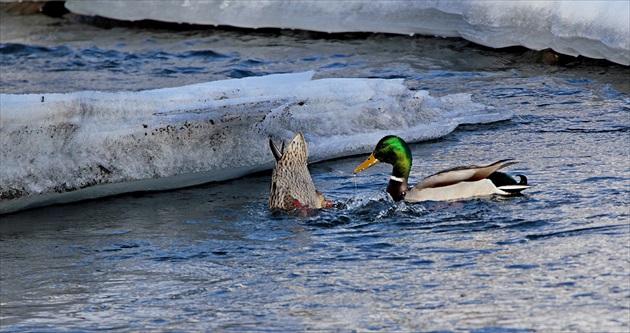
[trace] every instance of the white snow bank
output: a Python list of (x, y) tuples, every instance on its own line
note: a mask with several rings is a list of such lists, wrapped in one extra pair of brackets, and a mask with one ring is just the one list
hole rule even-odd
[(210, 82), (182, 87), (135, 92), (110, 93), (91, 91), (61, 94), (0, 95), (0, 214), (50, 203), (65, 202), (135, 191), (170, 189), (233, 178), (273, 167), (273, 157), (268, 146), (268, 138), (290, 140), (298, 130), (303, 132), (307, 140), (312, 161), (316, 161), (371, 151), (375, 143), (385, 134), (397, 134), (412, 142), (439, 137), (451, 132), (458, 124), (493, 122), (510, 118), (512, 114), (496, 111), (471, 101), (470, 95), (462, 94), (433, 98), (425, 91), (414, 92), (407, 89), (401, 80), (371, 79), (331, 79), (311, 80), (312, 72)]
[(67, 0), (66, 7), (72, 12), (84, 15), (96, 15), (115, 19), (132, 21), (146, 19), (170, 22), (231, 26), (251, 28), (286, 28), (330, 32), (344, 32), (357, 31), (461, 37), (479, 44), (492, 47), (523, 46), (537, 50), (551, 48), (560, 53), (575, 56), (580, 55), (599, 59), (603, 58), (625, 65), (630, 65), (630, 1), (496, 1), (478, 0), (442, 1), (438, 0), (414, 1), (367, 0), (360, 1), (242, 0), (163, 0), (159, 1), (137, 0)]

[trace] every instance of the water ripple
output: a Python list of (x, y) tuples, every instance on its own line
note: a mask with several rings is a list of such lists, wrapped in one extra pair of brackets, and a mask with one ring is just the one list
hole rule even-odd
[(610, 232), (616, 234), (623, 230), (623, 231), (627, 232), (630, 225), (624, 224), (618, 225), (612, 225), (598, 226), (582, 228), (578, 228), (566, 230), (543, 234), (531, 234), (524, 237), (531, 240), (535, 240), (554, 237), (567, 237), (578, 236), (582, 234), (601, 233), (606, 233)]

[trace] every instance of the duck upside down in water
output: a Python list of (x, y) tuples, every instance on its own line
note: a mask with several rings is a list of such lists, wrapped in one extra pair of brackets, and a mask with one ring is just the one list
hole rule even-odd
[(280, 149), (269, 139), (270, 148), (277, 162), (273, 171), (269, 196), (269, 209), (290, 210), (297, 209), (304, 211), (311, 209), (326, 208), (331, 207), (332, 203), (325, 199), (324, 195), (316, 189), (308, 169), (307, 164), (308, 154), (306, 142), (302, 133), (298, 132), (288, 145), (284, 151), (284, 142), (282, 142)]
[(412, 163), (411, 151), (404, 140), (396, 136), (390, 135), (381, 139), (368, 159), (356, 168), (353, 172), (356, 174), (380, 162), (393, 165), (393, 170), (387, 187), (387, 191), (395, 201), (417, 202), (431, 200), (436, 201), (455, 200), (497, 194), (506, 196), (520, 193), (521, 191), (530, 187), (527, 183), (527, 178), (523, 175), (519, 175), (519, 182), (506, 174), (498, 171), (503, 168), (517, 163), (510, 159), (501, 160), (487, 165), (473, 166), (461, 166), (441, 171), (425, 178), (412, 188), (408, 187), (408, 178)]

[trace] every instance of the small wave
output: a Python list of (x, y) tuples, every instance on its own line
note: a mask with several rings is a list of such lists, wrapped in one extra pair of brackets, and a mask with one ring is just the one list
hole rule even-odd
[(520, 221), (516, 223), (512, 223), (504, 227), (504, 229), (528, 230), (532, 229), (536, 229), (544, 226), (549, 224), (549, 222), (544, 220), (533, 220), (529, 221), (521, 220)]
[(185, 59), (194, 58), (200, 58), (204, 60), (212, 60), (228, 58), (235, 56), (233, 55), (225, 54), (217, 52), (210, 50), (197, 50), (193, 51), (188, 51), (175, 55), (179, 58)]
[(532, 269), (540, 267), (539, 265), (518, 264), (517, 264), (515, 265), (508, 265), (504, 267), (507, 269)]
[(28, 57), (31, 56), (36, 56), (38, 57), (45, 56), (59, 57), (71, 55), (73, 51), (68, 46), (49, 47), (40, 46), (32, 45), (27, 45), (15, 43), (0, 43), (0, 53), (3, 57), (3, 62), (7, 59)]
[(630, 128), (623, 126), (625, 127), (605, 128), (582, 128), (572, 127), (561, 129), (550, 130), (540, 129), (535, 132), (539, 133), (581, 133), (585, 134), (608, 133), (624, 133), (629, 132)]
[[(547, 238), (556, 237), (568, 237), (581, 235), (585, 233), (606, 233), (619, 230), (628, 228), (628, 224), (621, 224), (617, 225), (597, 226), (593, 227), (579, 228), (555, 232), (542, 234), (532, 234), (525, 236), (526, 239), (533, 240), (543, 239)], [(628, 232), (625, 229), (624, 232)]]
[(219, 74), (224, 75), (230, 78), (243, 78), (250, 77), (267, 75), (267, 73), (265, 72), (256, 72), (248, 70), (238, 69), (231, 69), (221, 72), (219, 72)]
[(584, 183), (597, 182), (611, 181), (616, 182), (622, 182), (627, 181), (627, 179), (622, 177), (608, 176), (600, 176), (596, 177), (590, 177), (580, 181)]

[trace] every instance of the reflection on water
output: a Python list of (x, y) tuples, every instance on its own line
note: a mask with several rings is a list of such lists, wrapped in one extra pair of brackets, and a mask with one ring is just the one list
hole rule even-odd
[(58, 34), (43, 33), (52, 18), (23, 17), (30, 38), (3, 29), (8, 21), (2, 16), (2, 92), (27, 92), (84, 90), (136, 90), (242, 76), (315, 69), (320, 77), (404, 77), (412, 89), (429, 89), (433, 95), (469, 91), (477, 101), (516, 112), (512, 121), (480, 126), (465, 126), (443, 139), (412, 145), (414, 162), (410, 182), (447, 167), (514, 157), (521, 162), (506, 171), (526, 174), (534, 187), (515, 198), (483, 198), (458, 202), (392, 203), (384, 193), (390, 166), (379, 165), (356, 177), (351, 172), (366, 156), (349, 157), (310, 166), (317, 187), (339, 206), (307, 218), (267, 211), (268, 172), (236, 180), (169, 192), (136, 194), (27, 211), (0, 217), (0, 315), (3, 331), (87, 331), (92, 330), (147, 331), (261, 331), (336, 330), (518, 332), (627, 332), (630, 312), (628, 199), (630, 192), (628, 95), (622, 92), (629, 68), (581, 60), (565, 67), (536, 64), (526, 56), (477, 48), (461, 40), (363, 34), (326, 36), (301, 32), (254, 32), (211, 30), (174, 31), (126, 28), (103, 29), (61, 20)]

